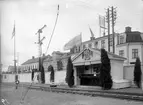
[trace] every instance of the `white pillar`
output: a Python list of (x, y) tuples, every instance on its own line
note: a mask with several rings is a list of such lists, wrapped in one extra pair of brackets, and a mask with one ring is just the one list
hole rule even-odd
[(76, 87), (77, 85), (77, 72), (76, 67), (73, 67), (74, 71), (74, 83)]

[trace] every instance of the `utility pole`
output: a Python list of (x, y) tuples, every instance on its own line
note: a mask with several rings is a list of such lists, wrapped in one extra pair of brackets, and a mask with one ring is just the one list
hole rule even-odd
[[(106, 15), (106, 21), (108, 25), (108, 50), (110, 53), (110, 46), (113, 46), (111, 47), (113, 48), (112, 52), (115, 53), (115, 38), (114, 40), (115, 35), (114, 28), (116, 20), (117, 13), (116, 12), (116, 8), (115, 8), (112, 6), (113, 7), (109, 7), (107, 10)], [(110, 35), (110, 21), (112, 21), (112, 28), (111, 26), (112, 30), (112, 35)], [(111, 45), (111, 41), (112, 41), (112, 45)], [(110, 12), (111, 12), (111, 13), (110, 14)], [(112, 39), (113, 40), (111, 40), (111, 39)]]
[(117, 15), (116, 8), (115, 9), (112, 5), (112, 32), (113, 44), (113, 53), (115, 53), (115, 40), (114, 42), (115, 37), (114, 26), (115, 26), (116, 18)]
[[(47, 26), (45, 25), (42, 28), (38, 30), (36, 34), (38, 34), (38, 42), (37, 43), (38, 44), (38, 57), (39, 57), (39, 65), (41, 63), (41, 60), (40, 59), (41, 59), (41, 55), (42, 55), (42, 45), (43, 43), (42, 42), (46, 38), (44, 37), (42, 39), (40, 38), (40, 34), (41, 34), (43, 29)], [(40, 66), (40, 65), (39, 66)]]
[(108, 27), (108, 52), (110, 52), (110, 9), (108, 7), (106, 14), (106, 20)]

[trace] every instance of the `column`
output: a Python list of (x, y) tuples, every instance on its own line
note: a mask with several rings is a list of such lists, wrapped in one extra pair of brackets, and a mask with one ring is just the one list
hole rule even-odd
[(73, 67), (74, 71), (74, 85), (77, 86), (77, 72), (76, 67)]

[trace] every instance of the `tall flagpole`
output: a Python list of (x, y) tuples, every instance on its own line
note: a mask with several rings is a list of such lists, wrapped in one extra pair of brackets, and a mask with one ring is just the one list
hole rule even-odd
[(18, 80), (18, 74), (16, 64), (16, 39), (15, 26), (15, 20), (14, 22), (14, 26), (12, 35), (12, 39), (14, 36), (14, 68), (15, 76), (16, 88), (17, 90)]

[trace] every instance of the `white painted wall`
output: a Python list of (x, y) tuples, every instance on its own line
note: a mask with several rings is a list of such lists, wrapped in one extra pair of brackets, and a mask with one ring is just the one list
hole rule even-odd
[[(123, 75), (124, 79), (126, 79), (132, 81), (133, 81), (134, 77), (134, 65), (128, 65), (124, 66), (124, 77)], [(143, 80), (143, 65), (141, 66), (142, 74), (142, 82)]]
[(123, 78), (123, 61), (116, 61), (118, 60), (114, 61), (116, 60), (111, 60), (111, 75), (113, 80), (122, 80)]
[(19, 77), (20, 82), (32, 82), (31, 79), (31, 73), (23, 73), (25, 74), (20, 74), (18, 75)]
[(66, 84), (65, 80), (66, 76), (66, 71), (59, 71), (55, 72), (55, 83), (64, 84)]
[[(56, 71), (55, 74), (55, 83), (60, 84), (65, 84), (66, 71), (65, 70), (63, 71)], [(22, 82), (31, 82), (29, 83), (33, 82), (31, 80), (31, 73), (25, 73), (17, 75), (19, 76), (19, 81)], [(3, 74), (2, 81), (3, 82), (15, 82), (15, 74)], [(45, 72), (45, 82), (46, 84), (50, 84), (50, 72)], [(3, 77), (6, 75), (6, 78)]]

